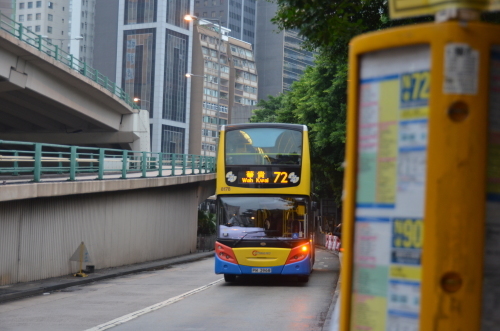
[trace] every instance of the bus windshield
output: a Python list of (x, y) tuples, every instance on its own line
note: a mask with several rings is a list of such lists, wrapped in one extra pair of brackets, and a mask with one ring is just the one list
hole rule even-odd
[(224, 238), (241, 239), (251, 239), (267, 237), (277, 237), (298, 239), (303, 238), (307, 232), (307, 202), (306, 198), (273, 196), (261, 197), (250, 197), (221, 197), (221, 217), (219, 217), (219, 237)]
[(270, 164), (277, 165), (300, 165), (302, 152), (302, 132), (280, 128), (248, 128), (236, 130), (227, 131), (225, 140), (226, 142), (226, 165), (266, 165)]

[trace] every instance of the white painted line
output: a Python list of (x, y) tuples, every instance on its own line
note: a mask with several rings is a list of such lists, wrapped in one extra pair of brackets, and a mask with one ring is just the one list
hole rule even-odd
[(108, 329), (119, 325), (129, 321), (136, 318), (140, 316), (154, 311), (179, 301), (187, 297), (205, 290), (209, 288), (222, 281), (223, 279), (218, 280), (198, 288), (166, 300), (143, 309), (123, 316), (113, 320), (89, 329), (84, 331), (99, 331)]

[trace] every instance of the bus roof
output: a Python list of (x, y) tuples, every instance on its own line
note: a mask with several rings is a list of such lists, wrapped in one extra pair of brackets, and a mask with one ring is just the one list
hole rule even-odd
[(280, 123), (242, 123), (240, 124), (231, 124), (222, 126), (221, 131), (229, 131), (241, 129), (256, 128), (264, 128), (268, 127), (279, 128), (298, 131), (308, 131), (307, 126), (298, 124)]

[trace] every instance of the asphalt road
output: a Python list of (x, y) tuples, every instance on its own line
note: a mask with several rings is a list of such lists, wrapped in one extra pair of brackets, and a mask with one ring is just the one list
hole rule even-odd
[(43, 295), (0, 304), (0, 330), (121, 330), (322, 330), (326, 318), (331, 305), (339, 273), (338, 258), (330, 252), (317, 249), (317, 260), (312, 274), (308, 283), (299, 283), (293, 278), (271, 277), (246, 277), (238, 279), (235, 283), (225, 283), (220, 275), (213, 274), (213, 258), (173, 266), (165, 269), (139, 273), (82, 286), (77, 286)]

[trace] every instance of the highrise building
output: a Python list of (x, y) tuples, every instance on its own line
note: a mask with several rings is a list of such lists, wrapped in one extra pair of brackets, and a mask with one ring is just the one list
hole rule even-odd
[(87, 65), (92, 66), (93, 23), (95, 0), (62, 0), (58, 1), (38, 0), (0, 0), (0, 9), (4, 15), (22, 24), (26, 29), (42, 36), (48, 41), (58, 46), (64, 51), (72, 54), (77, 58), (87, 63)]
[(219, 26), (207, 21), (201, 20), (198, 25), (194, 25), (193, 42), (193, 61), (191, 83), (191, 120), (190, 124), (192, 136), (190, 142), (190, 153), (198, 154), (200, 152), (208, 156), (215, 156), (219, 127), (230, 122), (235, 109), (243, 108), (256, 105), (257, 101), (258, 82), (254, 56), (252, 47), (250, 43), (231, 37), (229, 29), (222, 27), (219, 31)]
[(249, 43), (254, 44), (255, 40), (256, 16), (256, 0), (194, 0), (194, 15), (200, 18), (204, 18), (210, 20), (218, 19), (221, 25), (230, 29), (229, 36)]
[(16, 18), (15, 11), (16, 13), (16, 5), (15, 1), (9, 0), (0, 0), (0, 11), (2, 15), (13, 20), (17, 19)]
[(268, 95), (275, 96), (290, 89), (292, 83), (298, 80), (306, 67), (314, 64), (314, 54), (301, 48), (303, 40), (298, 35), (297, 31), (291, 30), (287, 30), (279, 32), (277, 26), (270, 21), (275, 16), (277, 8), (277, 4), (266, 1), (259, 1), (257, 4), (257, 24), (255, 48), (256, 62), (259, 75), (259, 91), (258, 100), (267, 99)]
[(131, 96), (140, 99), (138, 103), (141, 109), (149, 110), (150, 120), (151, 148), (152, 152), (179, 153), (187, 153), (189, 144), (189, 99), (190, 91), (185, 74), (191, 69), (190, 42), (193, 33), (182, 17), (190, 12), (191, 0), (162, 1), (158, 0), (98, 0), (96, 4), (94, 55), (94, 66), (101, 72), (111, 78), (115, 77), (117, 83)]
[[(82, 37), (82, 41), (79, 43), (75, 40), (70, 40), (70, 49), (74, 55), (78, 54), (78, 58), (82, 61), (87, 63), (88, 65), (93, 66), (94, 31), (95, 19), (95, 10), (96, 0), (70, 0), (71, 24), (70, 34), (74, 39), (76, 35)], [(77, 54), (77, 52), (75, 48), (79, 49)]]

